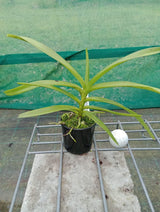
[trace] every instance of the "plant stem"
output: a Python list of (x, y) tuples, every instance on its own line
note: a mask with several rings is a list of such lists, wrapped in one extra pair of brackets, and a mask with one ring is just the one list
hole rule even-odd
[(81, 96), (81, 100), (79, 106), (79, 117), (82, 117), (83, 113), (84, 107), (86, 100), (87, 95), (85, 91), (83, 91)]

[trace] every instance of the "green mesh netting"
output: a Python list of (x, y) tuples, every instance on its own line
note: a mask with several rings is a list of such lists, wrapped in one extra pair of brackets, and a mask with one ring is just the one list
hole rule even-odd
[[(41, 79), (72, 80), (70, 74), (61, 66), (53, 62), (49, 62), (46, 57), (33, 47), (24, 42), (5, 37), (7, 33), (28, 36), (33, 38), (48, 45), (57, 51), (61, 52), (63, 57), (68, 57), (73, 54), (86, 48), (90, 49), (96, 49), (96, 51), (90, 51), (91, 58), (90, 63), (91, 76), (94, 76), (97, 72), (108, 64), (120, 57), (139, 47), (160, 45), (160, 29), (159, 25), (160, 21), (160, 4), (159, 0), (135, 0), (134, 3), (127, 0), (59, 0), (0, 0), (0, 21), (1, 25), (0, 48), (0, 86), (1, 90), (0, 95), (0, 108), (7, 108), (31, 109), (54, 104), (72, 104), (71, 100), (58, 93), (46, 89), (40, 88), (22, 95), (11, 97), (7, 97), (3, 92), (8, 89), (17, 86), (16, 82), (28, 82)], [(101, 80), (124, 80), (142, 83), (154, 86), (159, 87), (160, 77), (160, 56), (157, 55), (128, 62), (114, 69)], [(110, 98), (132, 108), (160, 107), (160, 95), (151, 93), (152, 92), (128, 88), (115, 88), (113, 89), (106, 89), (97, 91), (94, 95)], [(84, 75), (85, 67), (85, 60), (83, 60), (83, 51), (78, 58), (70, 58), (72, 65), (77, 68), (82, 75)]]

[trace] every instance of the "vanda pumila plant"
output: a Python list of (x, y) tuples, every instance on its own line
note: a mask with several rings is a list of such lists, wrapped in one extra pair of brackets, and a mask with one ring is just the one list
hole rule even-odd
[[(67, 69), (77, 80), (77, 84), (64, 81), (46, 80), (37, 81), (26, 83), (19, 82), (20, 86), (9, 90), (5, 91), (5, 94), (10, 96), (20, 94), (34, 89), (40, 87), (48, 88), (62, 93), (76, 102), (78, 106), (64, 105), (55, 105), (47, 107), (26, 112), (19, 115), (20, 118), (28, 117), (37, 116), (54, 112), (63, 111), (70, 111), (78, 115), (80, 121), (85, 116), (92, 120), (105, 130), (112, 139), (116, 142), (115, 138), (107, 127), (96, 115), (97, 112), (107, 112), (119, 115), (135, 117), (143, 126), (154, 140), (154, 136), (140, 115), (119, 103), (107, 98), (97, 97), (91, 95), (93, 91), (100, 89), (118, 87), (130, 87), (152, 91), (160, 94), (160, 89), (146, 85), (141, 84), (133, 82), (123, 81), (117, 81), (109, 82), (97, 83), (97, 81), (115, 67), (121, 64), (130, 60), (142, 57), (156, 54), (160, 53), (160, 47), (155, 47), (143, 49), (128, 55), (114, 62), (106, 67), (102, 70), (97, 73), (91, 80), (89, 74), (89, 58), (87, 48), (86, 51), (86, 68), (84, 80), (82, 77), (69, 63), (53, 50), (45, 45), (37, 41), (27, 37), (13, 35), (9, 34), (8, 36), (10, 37), (19, 39), (29, 43), (49, 56), (57, 61)], [(88, 102), (100, 102), (110, 104), (118, 107), (127, 111), (124, 113), (113, 111), (103, 107), (93, 106), (85, 103)], [(66, 90), (65, 91), (65, 87), (68, 87), (74, 89), (80, 93), (79, 98)]]

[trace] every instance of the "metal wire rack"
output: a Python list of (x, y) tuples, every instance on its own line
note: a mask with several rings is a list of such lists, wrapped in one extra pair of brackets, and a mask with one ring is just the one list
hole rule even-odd
[[(129, 153), (140, 181), (142, 187), (150, 209), (150, 211), (155, 212), (154, 204), (152, 202), (146, 186), (142, 175), (138, 166), (134, 152), (137, 151), (160, 151), (160, 121), (152, 121), (144, 120), (154, 135), (156, 140), (152, 140), (148, 135), (144, 128), (140, 124), (139, 122), (130, 122), (124, 121), (126, 122), (116, 121), (118, 122), (105, 123), (111, 130), (117, 128), (124, 129), (129, 136), (129, 142), (127, 148), (112, 148), (109, 144), (109, 139), (106, 138), (105, 132), (97, 127), (94, 136), (94, 145), (92, 151), (94, 151), (96, 159), (98, 173), (104, 210), (106, 212), (108, 211), (107, 207), (107, 203), (105, 195), (101, 169), (100, 164), (99, 156), (98, 151), (123, 151)], [(16, 186), (10, 207), (9, 212), (13, 211), (23, 173), (25, 169), (26, 163), (30, 155), (41, 154), (58, 153), (60, 154), (59, 171), (59, 178), (57, 194), (57, 212), (60, 212), (61, 208), (60, 202), (61, 198), (62, 177), (63, 173), (63, 154), (65, 151), (63, 148), (63, 142), (61, 130), (59, 125), (41, 125), (35, 124), (26, 151)], [(53, 148), (54, 145), (57, 148)], [(56, 132), (53, 130), (56, 129)], [(48, 146), (48, 149), (45, 147)]]

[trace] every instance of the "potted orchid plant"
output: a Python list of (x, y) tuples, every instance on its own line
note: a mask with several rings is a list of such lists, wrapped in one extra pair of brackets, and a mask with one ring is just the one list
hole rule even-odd
[[(64, 81), (48, 80), (43, 80), (31, 82), (18, 82), (19, 86), (15, 88), (5, 91), (5, 94), (10, 96), (15, 95), (21, 94), (28, 91), (41, 87), (48, 88), (59, 92), (74, 100), (77, 106), (67, 105), (54, 105), (43, 108), (37, 109), (20, 114), (19, 118), (38, 116), (55, 112), (61, 111), (65, 111), (61, 118), (61, 121), (64, 138), (64, 144), (67, 150), (72, 153), (77, 154), (81, 154), (89, 151), (91, 147), (92, 143), (93, 136), (95, 124), (97, 124), (106, 131), (108, 135), (112, 138), (115, 143), (117, 143), (116, 139), (104, 123), (97, 117), (97, 113), (106, 112), (119, 115), (135, 117), (142, 125), (154, 140), (154, 136), (147, 125), (144, 121), (140, 115), (130, 109), (119, 103), (110, 99), (94, 96), (93, 97), (92, 92), (99, 89), (119, 87), (131, 87), (135, 88), (148, 90), (160, 94), (160, 89), (155, 87), (150, 86), (133, 82), (123, 81), (118, 81), (98, 83), (98, 80), (106, 74), (115, 67), (121, 64), (130, 60), (142, 57), (156, 54), (160, 53), (160, 47), (155, 47), (143, 49), (128, 55), (114, 62), (98, 72), (92, 79), (90, 79), (89, 58), (88, 52), (86, 48), (86, 68), (85, 75), (84, 79), (72, 65), (52, 49), (41, 43), (33, 39), (26, 37), (13, 35), (9, 34), (8, 37), (16, 38), (29, 43), (52, 58), (57, 61), (67, 69), (77, 81), (77, 83), (73, 83)], [(124, 113), (111, 110), (104, 107), (90, 105), (89, 102), (100, 102), (110, 104), (116, 106), (125, 111)], [(66, 87), (74, 89), (79, 92), (79, 97), (72, 94), (73, 93), (65, 89)], [(70, 111), (67, 114), (66, 111)]]

